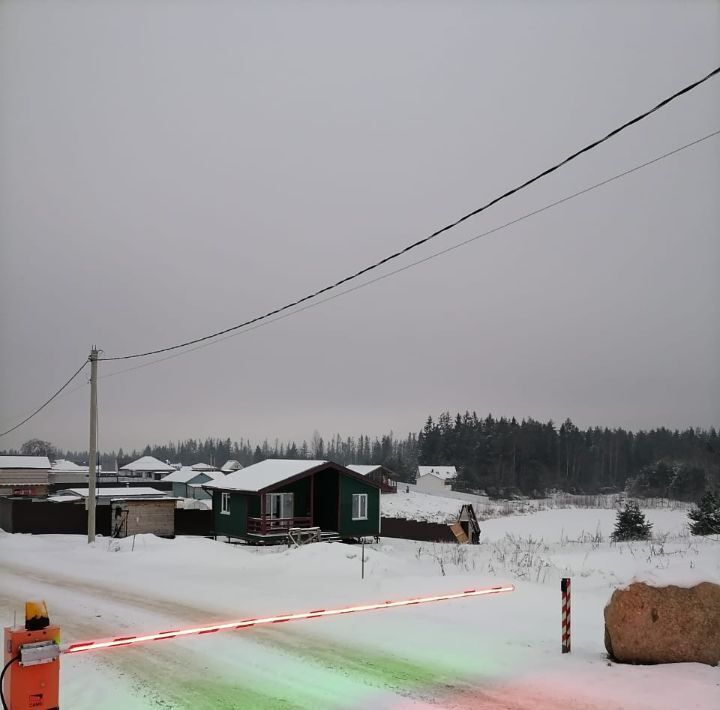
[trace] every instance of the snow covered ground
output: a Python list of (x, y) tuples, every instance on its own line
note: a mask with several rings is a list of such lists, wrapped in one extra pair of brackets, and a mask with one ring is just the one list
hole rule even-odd
[[(366, 549), (366, 579), (360, 580), (360, 546), (316, 544), (297, 549), (244, 547), (195, 538), (165, 540), (144, 536), (119, 542), (100, 538), (92, 547), (76, 536), (0, 535), (0, 622), (8, 624), (27, 598), (44, 598), (67, 641), (173, 628), (209, 622), (452, 591), (501, 582), (515, 583), (516, 591), (502, 596), (474, 598), (242, 630), (63, 657), (61, 705), (71, 709), (218, 708), (504, 708), (508, 710), (591, 709), (714, 709), (720, 707), (720, 669), (694, 664), (650, 667), (622, 666), (608, 662), (604, 654), (602, 610), (614, 588), (635, 578), (687, 583), (702, 579), (720, 582), (720, 541), (688, 537), (684, 511), (648, 510), (656, 538), (653, 542), (612, 545), (607, 541), (615, 518), (612, 510), (566, 509), (482, 521), (482, 544), (474, 547), (385, 540)], [(561, 656), (559, 578), (573, 577), (573, 653)]]
[[(465, 503), (472, 503), (478, 519), (482, 519), (521, 515), (543, 511), (581, 507), (585, 509), (594, 508), (611, 512), (614, 520), (614, 511), (618, 508), (620, 496), (616, 495), (598, 496), (573, 496), (565, 494), (550, 498), (491, 501), (487, 498), (459, 492), (447, 492), (427, 493), (415, 491), (415, 486), (405, 486), (411, 490), (400, 487), (399, 492), (395, 494), (386, 494), (381, 497), (382, 516), (441, 523), (456, 519), (461, 506)], [(653, 499), (644, 503), (651, 510), (688, 510), (689, 504), (661, 499)]]

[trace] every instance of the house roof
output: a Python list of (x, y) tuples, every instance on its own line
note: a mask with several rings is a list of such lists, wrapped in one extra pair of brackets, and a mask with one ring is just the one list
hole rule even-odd
[(243, 467), (238, 460), (229, 460), (221, 467), (221, 471), (228, 473), (243, 469)]
[(347, 468), (361, 475), (366, 476), (373, 472), (383, 468), (382, 465), (365, 465), (354, 464), (346, 466)]
[(182, 483), (186, 483), (205, 472), (200, 471), (196, 471), (187, 466), (184, 466), (168, 474), (161, 479), (163, 482)]
[(81, 466), (69, 460), (59, 459), (52, 462), (51, 471), (73, 472), (88, 472), (88, 466)]
[(48, 496), (47, 500), (51, 502), (59, 503), (66, 502), (78, 502), (78, 496), (74, 495), (54, 495), (52, 496)]
[[(96, 488), (96, 496), (104, 498), (163, 498), (168, 497), (165, 492), (149, 487), (118, 487), (106, 488)], [(89, 489), (87, 488), (71, 488), (59, 491), (59, 496), (73, 495), (82, 498), (87, 498)]]
[(218, 471), (217, 467), (208, 464), (202, 463), (198, 463), (191, 466), (193, 471), (199, 472)]
[(161, 461), (154, 457), (150, 456), (144, 456), (124, 466), (119, 470), (130, 471), (165, 472), (171, 472), (176, 470), (174, 467)]
[(323, 460), (292, 460), (268, 459), (235, 472), (226, 475), (222, 481), (216, 481), (206, 484), (206, 488), (221, 488), (225, 490), (239, 490), (251, 492), (257, 492), (315, 468), (328, 463)]
[(457, 476), (457, 471), (455, 466), (418, 466), (418, 477), (428, 475), (432, 475), (442, 480), (448, 480)]
[(190, 467), (184, 466), (179, 469), (165, 476), (161, 479), (163, 482), (180, 483), (189, 483), (194, 479), (200, 476), (205, 476), (213, 480), (220, 478), (225, 478), (225, 474), (214, 469), (210, 470), (196, 470), (195, 467)]
[(0, 469), (50, 469), (51, 465), (47, 456), (9, 456), (4, 455), (0, 457)]
[[(315, 469), (325, 466), (330, 466), (343, 471), (349, 476), (365, 480), (362, 476), (351, 470), (336, 463), (324, 460), (298, 460), (268, 459), (227, 475), (210, 483), (206, 483), (202, 486), (209, 489), (230, 490), (257, 493), (278, 485), (291, 479), (299, 478)], [(374, 482), (367, 480), (366, 484), (378, 487)]]

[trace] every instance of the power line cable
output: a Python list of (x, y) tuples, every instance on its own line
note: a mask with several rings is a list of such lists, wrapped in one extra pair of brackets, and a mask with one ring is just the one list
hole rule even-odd
[[(90, 384), (90, 380), (88, 378), (86, 381), (79, 385), (63, 392), (63, 393), (56, 398), (57, 400), (61, 400), (86, 387)], [(24, 412), (22, 415), (10, 416), (6, 416), (2, 418), (3, 425), (8, 422), (15, 420), (20, 416), (24, 416)]]
[[(636, 172), (662, 161), (687, 149), (720, 135), (720, 129), (702, 137), (678, 147), (659, 156), (578, 191), (496, 227), (432, 254), (345, 290), (278, 316), (253, 325), (242, 330), (236, 330), (222, 338), (202, 343), (196, 347), (145, 363), (100, 376), (98, 379), (109, 378), (163, 362), (227, 340), (318, 306), (356, 291), (403, 272), (505, 229)], [(54, 400), (68, 396), (88, 386), (88, 381), (61, 394), (86, 366), (87, 360), (60, 389), (40, 407), (14, 427), (0, 434), (0, 437), (10, 433), (26, 423)]]
[(80, 373), (89, 360), (86, 360), (65, 383), (61, 388), (57, 391), (43, 404), (32, 413), (12, 428), (0, 433), (0, 437), (4, 436), (14, 431), (20, 427), (35, 416), (60, 395), (67, 387)]
[(496, 227), (432, 254), (345, 290), (291, 311), (263, 321), (241, 330), (237, 330), (220, 338), (200, 344), (195, 347), (147, 362), (100, 376), (99, 379), (113, 377), (179, 357), (241, 335), (291, 316), (321, 305), (335, 299), (366, 287), (434, 259), (542, 213), (567, 202), (664, 160), (685, 150), (720, 135), (720, 129), (676, 148), (652, 159), (562, 198)]
[(99, 360), (110, 361), (134, 359), (176, 350), (206, 341), (264, 320), (337, 288), (385, 264), (426, 243), (432, 239), (452, 229), (474, 216), (550, 174), (585, 153), (597, 147), (631, 126), (641, 121), (683, 95), (699, 86), (720, 72), (720, 66), (702, 78), (676, 92), (653, 107), (611, 131), (604, 137), (594, 141), (552, 166), (539, 173), (518, 186), (495, 198), (442, 228), (423, 238), (356, 272), (299, 299), (241, 323), (213, 333), (168, 347), (122, 356), (99, 358)]

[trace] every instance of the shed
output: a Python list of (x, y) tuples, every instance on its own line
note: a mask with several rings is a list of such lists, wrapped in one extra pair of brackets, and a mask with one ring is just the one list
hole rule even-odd
[[(148, 487), (124, 488), (104, 488), (96, 490), (98, 507), (111, 507), (110, 525), (112, 537), (121, 537), (144, 533), (150, 533), (163, 537), (174, 537), (174, 523), (176, 499), (165, 495), (163, 491)], [(56, 496), (52, 496), (47, 500), (59, 503), (70, 501), (74, 498), (79, 504), (88, 498), (88, 488), (74, 488), (61, 491)]]
[(205, 484), (204, 488), (212, 492), (214, 533), (253, 542), (283, 542), (292, 530), (317, 529), (319, 538), (357, 539), (380, 534), (380, 486), (373, 481), (337, 463), (326, 461), (268, 459)]
[(111, 501), (111, 533), (113, 537), (125, 537), (137, 534), (151, 533), (161, 537), (175, 537), (175, 500), (165, 498), (139, 498), (115, 499)]

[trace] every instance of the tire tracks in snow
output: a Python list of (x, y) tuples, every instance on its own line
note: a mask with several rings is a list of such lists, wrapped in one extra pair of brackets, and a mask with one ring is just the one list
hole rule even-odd
[[(501, 687), (481, 687), (482, 682), (462, 679), (448, 672), (435, 671), (383, 651), (344, 644), (288, 629), (284, 624), (276, 627), (256, 628), (242, 637), (265, 648), (317, 665), (325, 670), (356, 681), (366, 687), (395, 694), (399, 705), (419, 700), (423, 706), (462, 710), (480, 708), (488, 710), (550, 710), (570, 704), (578, 710), (593, 710), (593, 706), (582, 706), (575, 700), (559, 697), (551, 698), (527, 688), (522, 693)], [(105, 667), (128, 677), (135, 692), (157, 710), (229, 708), (309, 708), (322, 706), (301, 702), (297, 705), (283, 697), (281, 693), (269, 694), (251, 677), (239, 669), (237, 681), (233, 683), (231, 706), (227, 697), (212, 696), (213, 678), (217, 687), (227, 686), (227, 679), (206, 666), (198, 673), (199, 655), (181, 647), (163, 645), (154, 647), (152, 653), (143, 652), (141, 648), (106, 651), (97, 661)], [(130, 625), (120, 619), (109, 629), (107, 618), (89, 621), (78, 608), (83, 598), (115, 604), (114, 615), (118, 604), (163, 617), (161, 624), (193, 623), (200, 624), (209, 623), (208, 616), (219, 618), (227, 612), (178, 602), (57, 573), (49, 574), (21, 564), (0, 562), (0, 572), (19, 578), (25, 583), (33, 582), (70, 591), (77, 597), (78, 605), (70, 609), (63, 602), (57, 605), (64, 610), (63, 630), (87, 638), (115, 635)], [(165, 679), (184, 676), (190, 677), (179, 689)], [(241, 618), (253, 615), (234, 610), (226, 615)], [(193, 675), (202, 688), (198, 693), (193, 690)], [(336, 702), (324, 707), (343, 707)]]

